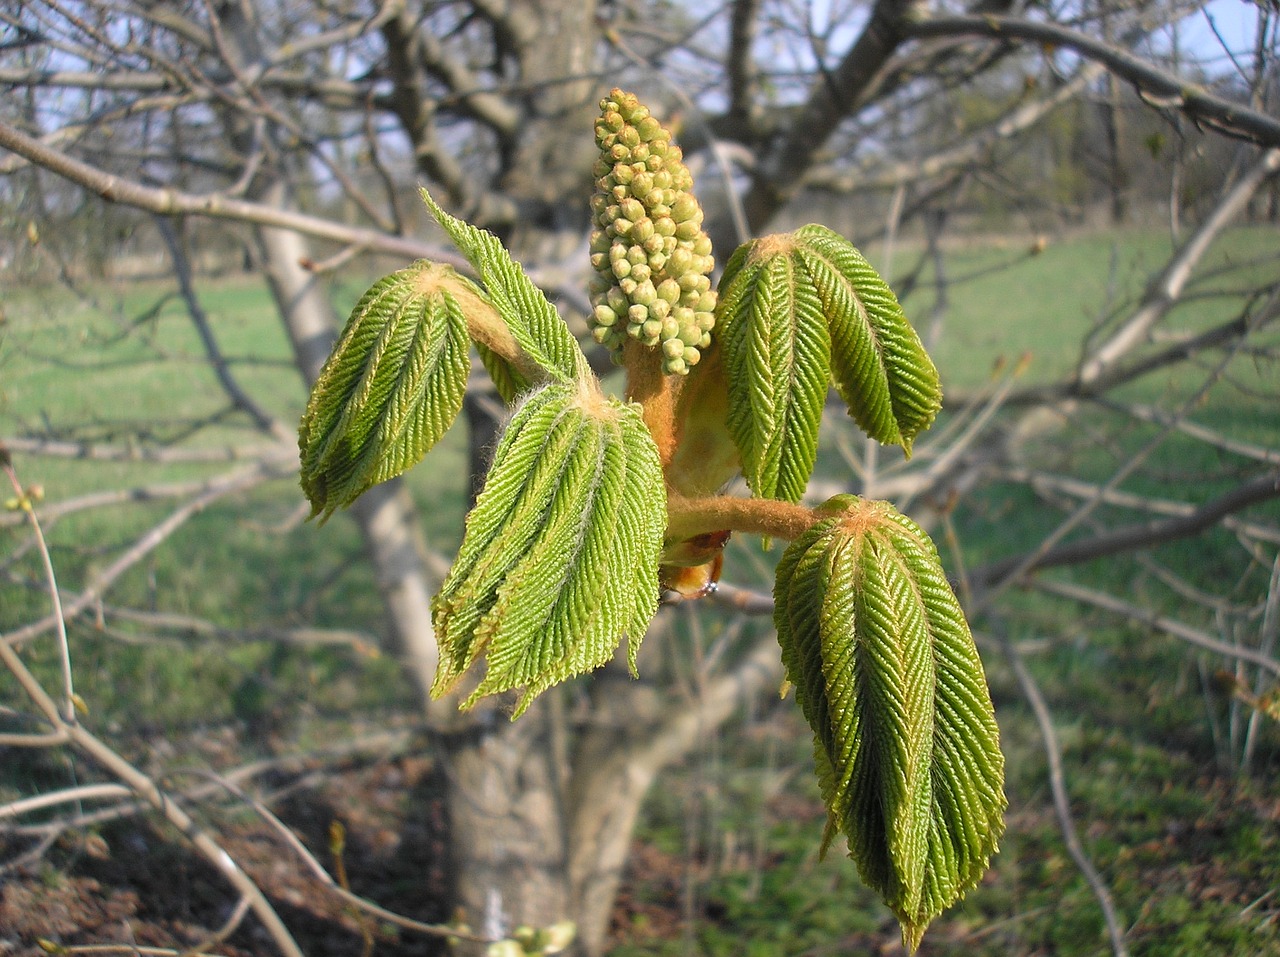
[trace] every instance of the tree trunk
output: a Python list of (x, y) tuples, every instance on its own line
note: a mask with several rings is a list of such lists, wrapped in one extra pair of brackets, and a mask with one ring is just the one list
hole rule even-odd
[(491, 708), (467, 729), (438, 737), (444, 770), (449, 823), (450, 866), (454, 876), (455, 906), (472, 930), (491, 938), (507, 937), (519, 926), (545, 927), (559, 920), (575, 918), (569, 902), (563, 808), (559, 786), (559, 774), (550, 740), (556, 730), (543, 700), (515, 723)]

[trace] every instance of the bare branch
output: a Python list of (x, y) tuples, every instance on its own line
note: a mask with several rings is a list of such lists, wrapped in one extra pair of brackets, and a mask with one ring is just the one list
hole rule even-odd
[[(90, 441), (80, 442), (33, 436), (5, 436), (2, 441), (11, 451), (32, 456), (114, 462), (195, 463), (221, 463), (243, 461), (266, 461), (297, 453), (292, 443), (284, 452), (278, 444), (242, 447), (177, 448), (110, 444)], [(155, 486), (156, 489), (180, 488), (185, 486)], [(157, 491), (156, 495), (167, 496), (168, 491)], [(113, 496), (119, 493), (104, 493)]]
[(751, 188), (744, 200), (749, 227), (757, 231), (798, 191), (817, 154), (844, 117), (862, 103), (893, 53), (907, 37), (906, 28), (920, 0), (877, 0), (865, 28), (833, 72), (817, 79), (807, 102), (788, 130), (782, 143), (755, 171)]
[(163, 217), (155, 217), (156, 225), (169, 251), (179, 289), (192, 322), (195, 327), (215, 375), (232, 404), (246, 413), (260, 430), (285, 443), (293, 438), (291, 431), (259, 406), (257, 402), (246, 393), (235, 378), (217, 343), (207, 316), (199, 300), (194, 286), (191, 265), (179, 241), (171, 222)]
[(1068, 48), (1102, 64), (1110, 71), (1133, 84), (1152, 106), (1182, 111), (1192, 119), (1226, 134), (1273, 147), (1280, 147), (1280, 119), (1219, 97), (1198, 85), (1166, 71), (1125, 49), (1059, 24), (994, 14), (972, 15), (932, 15), (921, 10), (903, 22), (899, 28), (908, 36), (918, 38), (940, 38), (970, 35), (1005, 41), (1016, 39)]
[(1039, 553), (1029, 563), (1026, 558), (1018, 556), (976, 569), (971, 573), (976, 583), (982, 585), (997, 582), (1016, 569), (1021, 569), (1024, 573), (1045, 568), (1080, 563), (1107, 556), (1153, 546), (1197, 534), (1218, 523), (1225, 517), (1257, 503), (1280, 497), (1280, 469), (1254, 478), (1184, 516), (1157, 523), (1147, 523), (1126, 527), (1082, 541), (1064, 544)]
[(1259, 651), (1239, 645), (1226, 643), (1200, 630), (1152, 610), (1141, 607), (1109, 594), (1075, 584), (1038, 577), (1030, 583), (1035, 589), (1096, 607), (1125, 617), (1133, 621), (1164, 632), (1196, 646), (1234, 660), (1245, 661), (1280, 677), (1280, 662)]
[[(73, 618), (91, 607), (116, 580), (161, 544), (186, 521), (222, 497), (249, 489), (267, 480), (294, 472), (292, 464), (287, 470), (279, 465), (259, 464), (224, 476), (203, 493), (186, 503), (144, 534), (109, 566), (95, 576), (80, 594), (65, 606), (66, 619)], [(18, 646), (57, 625), (59, 616), (52, 615), (10, 632), (0, 642), (6, 648)]]
[(1263, 154), (1242, 177), (1223, 194), (1215, 208), (1151, 284), (1140, 306), (1113, 335), (1086, 358), (1078, 374), (1080, 386), (1089, 386), (1101, 379), (1106, 371), (1122, 357), (1147, 338), (1151, 330), (1176, 304), (1197, 265), (1219, 234), (1242, 210), (1261, 184), (1280, 168), (1280, 149), (1270, 149)]
[(962, 167), (982, 162), (996, 145), (1007, 141), (1017, 134), (1033, 127), (1060, 106), (1078, 97), (1104, 71), (1100, 66), (1086, 65), (1071, 80), (1058, 87), (1048, 96), (1022, 103), (996, 122), (976, 132), (962, 143), (922, 159), (869, 163), (850, 169), (813, 168), (805, 177), (805, 184), (810, 187), (835, 192), (850, 192), (854, 190), (889, 189), (923, 180)]
[(1108, 932), (1114, 957), (1127, 957), (1128, 951), (1124, 939), (1124, 932), (1117, 914), (1113, 898), (1104, 880), (1097, 870), (1080, 840), (1071, 810), (1064, 774), (1061, 748), (1058, 742), (1051, 713), (1039, 688), (1015, 645), (1001, 633), (997, 632), (996, 639), (1012, 669), (1022, 694), (1031, 707), (1039, 729), (1049, 767), (1049, 779), (1055, 811), (1066, 848), (1099, 903)]
[(750, 140), (758, 108), (755, 101), (758, 86), (754, 56), (754, 45), (758, 30), (758, 17), (763, 0), (733, 0), (726, 68), (729, 90), (729, 102), (726, 119), (739, 131)]
[[(995, 468), (992, 473), (998, 479), (1024, 483), (1036, 490), (1051, 490), (1081, 499), (1101, 498), (1104, 503), (1160, 515), (1173, 516), (1180, 520), (1190, 520), (1199, 513), (1200, 508), (1188, 502), (1137, 495), (1068, 476), (1052, 474), (1017, 466)], [(1233, 513), (1224, 513), (1218, 520), (1223, 526), (1255, 539), (1280, 544), (1280, 528), (1243, 520)], [(1256, 480), (1265, 482), (1267, 476), (1263, 475)], [(1239, 486), (1231, 495), (1245, 487)]]
[(288, 230), (345, 244), (361, 244), (372, 250), (414, 258), (430, 258), (435, 261), (467, 269), (465, 258), (437, 247), (404, 237), (392, 236), (378, 230), (350, 227), (323, 218), (259, 203), (231, 198), (219, 193), (196, 195), (173, 189), (150, 187), (107, 172), (53, 149), (4, 122), (0, 122), (0, 146), (13, 152), (93, 192), (106, 202), (119, 203), (165, 216), (196, 215), (237, 221)]

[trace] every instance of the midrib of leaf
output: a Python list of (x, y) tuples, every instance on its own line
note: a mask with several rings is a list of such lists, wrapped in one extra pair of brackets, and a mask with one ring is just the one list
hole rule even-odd
[[(364, 438), (372, 426), (363, 419), (376, 370), (385, 350), (387, 340), (403, 313), (405, 302), (404, 292), (388, 279), (385, 288), (371, 297), (348, 335), (343, 337), (335, 348), (338, 361), (329, 376), (323, 376), (316, 386), (329, 385), (325, 394), (335, 398), (325, 406), (314, 431), (327, 436), (312, 459), (312, 467), (316, 468), (328, 461), (340, 444), (350, 446), (354, 437)], [(360, 469), (362, 459), (350, 462), (329, 477), (332, 485), (335, 478), (346, 484)], [(391, 316), (383, 318), (384, 304), (390, 301)]]
[(628, 665), (632, 675), (637, 676), (636, 658), (641, 641), (657, 607), (659, 590), (656, 557), (660, 551), (666, 519), (665, 484), (657, 449), (638, 410), (628, 405), (619, 414), (619, 426), (626, 454), (625, 488), (618, 519), (619, 541), (631, 543), (631, 549), (616, 549), (618, 591), (630, 605), (625, 611), (621, 629), (628, 635)]
[(478, 643), (488, 644), (488, 674), (473, 698), (489, 693), (500, 684), (506, 688), (525, 683), (521, 680), (507, 681), (514, 661), (529, 654), (530, 646), (523, 638), (545, 622), (577, 556), (583, 527), (590, 517), (602, 447), (594, 434), (596, 423), (580, 422), (576, 442), (565, 458), (550, 505), (533, 544), (507, 574), (495, 601), (476, 631)]
[(875, 703), (866, 713), (880, 718), (868, 731), (879, 736), (878, 749), (894, 756), (892, 768), (877, 767), (880, 790), (886, 810), (890, 859), (895, 863), (893, 878), (903, 894), (902, 910), (912, 914), (918, 910), (927, 862), (928, 830), (932, 802), (931, 771), (933, 717), (931, 708), (934, 689), (931, 643), (922, 605), (917, 602), (911, 571), (879, 533), (872, 532), (861, 549), (864, 563), (859, 605), (862, 612), (856, 647), (875, 661), (875, 667), (858, 668), (866, 681), (864, 691)]
[[(875, 354), (875, 387), (868, 390), (869, 379), (851, 380), (843, 374), (845, 365), (856, 367), (858, 363), (851, 354), (848, 363), (837, 361), (833, 368), (838, 389), (862, 428), (882, 442), (899, 443), (909, 455), (913, 438), (932, 423), (940, 401), (936, 370), (892, 291), (860, 253), (838, 234), (824, 227), (812, 225), (797, 230), (795, 236), (803, 242), (797, 248), (809, 254), (825, 268), (811, 269), (816, 279), (824, 274), (834, 281), (829, 316), (838, 316), (836, 296), (851, 307)], [(841, 343), (849, 343), (848, 337), (838, 336), (834, 321), (832, 335)], [(887, 401), (889, 409), (882, 408), (880, 402)], [(882, 419), (887, 412), (891, 421)]]
[(886, 504), (839, 498), (818, 510), (822, 519), (794, 542), (779, 562), (775, 617), (785, 666), (815, 737), (815, 766), (829, 820), (823, 847), (841, 829), (864, 880), (879, 891), (902, 923), (904, 940), (913, 950), (928, 923), (979, 881), (1003, 827), (1003, 761), (981, 667), (968, 628), (929, 539), (918, 526)]
[(312, 390), (299, 430), (300, 479), (315, 513), (325, 516), (355, 500), (368, 487), (398, 475), (417, 462), (445, 433), (461, 407), (468, 367), (465, 324), (447, 293), (437, 290), (423, 292), (418, 280), (428, 265), (419, 263), (379, 280), (361, 297)]
[[(586, 492), (566, 502), (564, 533), (552, 529), (509, 580), (507, 587), (535, 612), (522, 621), (501, 619), (489, 656), (489, 674), (499, 676), (485, 691), (521, 687), (525, 688), (514, 716), (518, 716), (540, 691), (567, 677), (599, 666), (612, 655), (620, 630), (619, 598), (610, 584), (610, 555), (622, 552), (622, 547), (610, 548), (617, 534), (612, 522), (621, 490), (619, 468), (624, 466), (622, 447), (598, 434), (594, 454), (583, 455), (585, 467), (581, 476), (566, 476), (566, 480), (581, 482)], [(542, 634), (533, 644), (520, 640), (521, 633)], [(518, 573), (527, 566), (532, 574), (524, 579)], [(541, 587), (530, 589), (531, 580)]]

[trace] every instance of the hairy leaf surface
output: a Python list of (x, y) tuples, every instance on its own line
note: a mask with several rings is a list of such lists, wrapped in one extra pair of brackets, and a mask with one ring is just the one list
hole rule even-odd
[(486, 673), (462, 706), (471, 707), (481, 696), (519, 689), (516, 717), (547, 687), (607, 663), (625, 635), (633, 670), (635, 650), (657, 606), (657, 565), (665, 519), (665, 494), (657, 450), (636, 408), (572, 385), (552, 383), (533, 393), (517, 409), (498, 444), (486, 483), (468, 519), (461, 551), (432, 607), (442, 656), (431, 694), (437, 697), (450, 691), (482, 654), (486, 659)]
[(865, 882), (882, 895), (902, 924), (904, 943), (914, 950), (929, 922), (978, 883), (1003, 831), (1003, 760), (982, 666), (965, 620), (927, 534), (887, 503), (839, 496), (823, 507), (824, 518), (789, 546), (777, 569), (775, 618), (786, 672), (814, 734), (818, 780), (830, 816), (823, 849), (840, 830)]
[(784, 250), (776, 253), (764, 241), (745, 247), (730, 260), (720, 287), (723, 304), (717, 317), (729, 380), (729, 428), (741, 457), (744, 475), (756, 496), (796, 502), (801, 499), (816, 461), (818, 434), (830, 373), (830, 340), (820, 298), (795, 259)]
[(941, 390), (937, 371), (890, 288), (863, 257), (845, 238), (824, 226), (810, 224), (793, 233), (796, 257), (819, 296), (831, 331), (833, 379), (852, 416), (869, 436), (884, 444), (900, 444), (909, 456), (914, 438), (930, 426), (941, 406)]
[(429, 210), (478, 274), (492, 303), (520, 347), (529, 358), (544, 370), (549, 378), (562, 381), (584, 381), (591, 375), (585, 357), (557, 311), (495, 236), (450, 215), (437, 205), (424, 188), (420, 193)]
[(400, 474), (416, 463), (441, 438), (461, 409), (469, 366), (467, 329), (461, 306), (448, 286), (463, 280), (447, 267), (421, 262), (380, 279), (361, 297), (314, 385), (299, 430), (301, 484), (312, 505), (312, 514), (327, 518), (335, 509), (347, 506), (369, 487)]

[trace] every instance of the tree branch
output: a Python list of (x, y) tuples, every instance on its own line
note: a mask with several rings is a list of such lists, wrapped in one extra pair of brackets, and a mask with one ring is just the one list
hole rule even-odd
[(106, 202), (122, 204), (166, 216), (195, 215), (285, 229), (339, 243), (363, 245), (371, 250), (415, 258), (425, 258), (467, 269), (465, 258), (438, 247), (405, 237), (392, 236), (374, 229), (350, 227), (319, 217), (259, 203), (231, 198), (219, 193), (195, 194), (173, 189), (150, 187), (92, 166), (48, 146), (7, 123), (0, 122), (0, 146), (94, 193)]
[(1177, 303), (1196, 266), (1222, 231), (1242, 210), (1259, 187), (1280, 168), (1280, 149), (1270, 149), (1265, 152), (1236, 183), (1224, 192), (1212, 211), (1149, 287), (1139, 308), (1109, 339), (1084, 360), (1078, 374), (1079, 385), (1086, 387), (1093, 385), (1122, 357), (1147, 338), (1151, 330)]
[(973, 15), (932, 15), (919, 11), (899, 24), (906, 36), (920, 39), (969, 35), (1004, 41), (1015, 39), (1067, 48), (1104, 65), (1110, 71), (1133, 84), (1152, 106), (1179, 110), (1197, 122), (1203, 123), (1227, 135), (1274, 147), (1280, 147), (1280, 119), (1276, 118), (1214, 95), (1201, 86), (1164, 70), (1122, 48), (1058, 24), (995, 14)]
[(1083, 541), (1067, 543), (1031, 557), (1017, 556), (974, 569), (970, 578), (979, 586), (994, 584), (1018, 568), (1028, 572), (1045, 568), (1080, 563), (1107, 556), (1157, 545), (1197, 534), (1216, 524), (1225, 517), (1257, 503), (1280, 497), (1280, 469), (1257, 477), (1200, 507), (1190, 514), (1162, 522), (1136, 524)]
[(773, 216), (803, 186), (803, 177), (813, 164), (815, 157), (842, 120), (862, 102), (894, 52), (907, 37), (906, 26), (921, 0), (877, 0), (865, 28), (833, 72), (816, 80), (808, 100), (788, 130), (780, 146), (757, 167), (744, 203), (750, 230), (754, 232), (763, 228)]
[(1070, 583), (1037, 578), (1032, 585), (1037, 590), (1073, 600), (1124, 616), (1134, 621), (1159, 630), (1196, 646), (1231, 659), (1250, 663), (1280, 677), (1280, 663), (1261, 652), (1240, 645), (1223, 642), (1204, 632), (1157, 612), (1136, 605), (1106, 593)]

